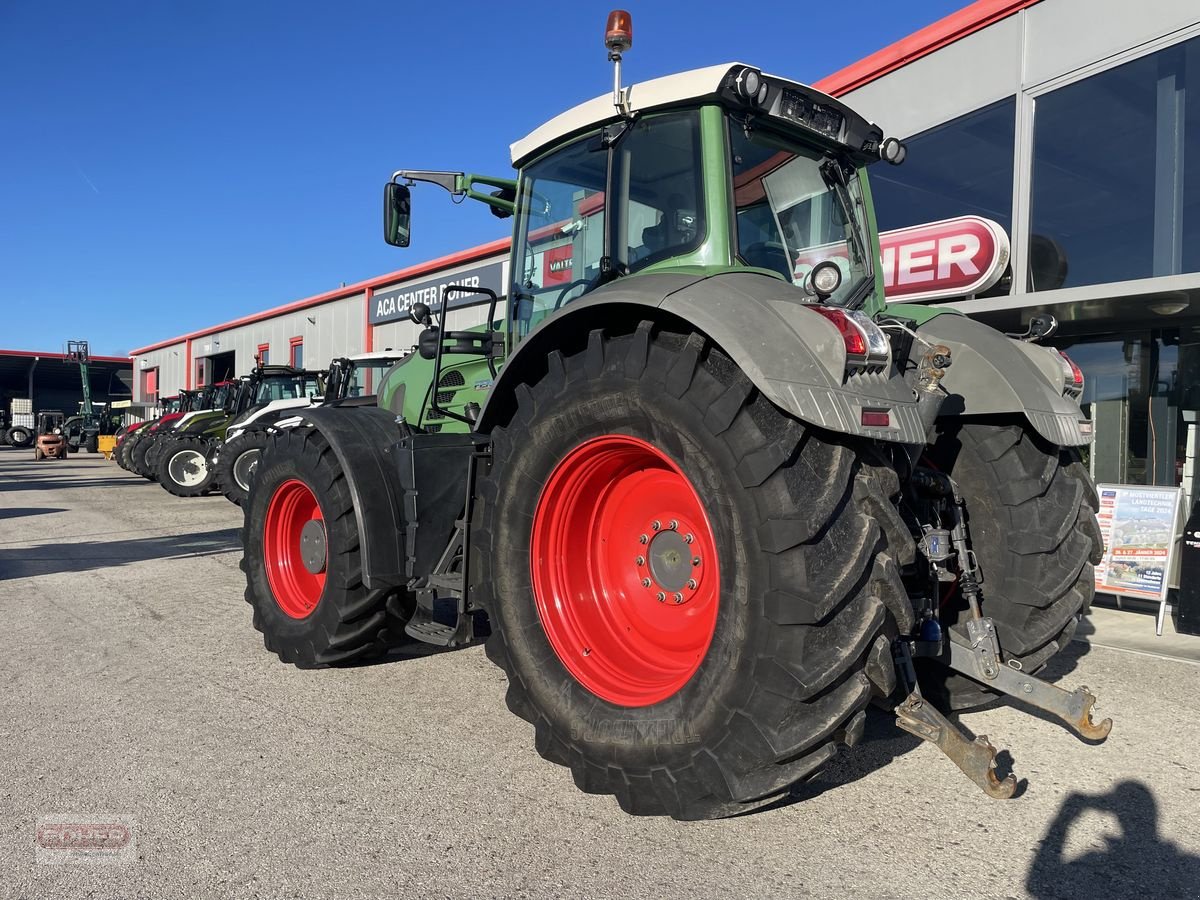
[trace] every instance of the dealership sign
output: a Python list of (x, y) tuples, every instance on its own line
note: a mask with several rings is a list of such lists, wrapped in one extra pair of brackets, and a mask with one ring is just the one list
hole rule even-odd
[(977, 295), (995, 285), (1008, 267), (1010, 252), (1008, 236), (1000, 225), (990, 220), (975, 216), (966, 216), (880, 233), (881, 256), (886, 299), (893, 301), (930, 300)]
[[(369, 322), (373, 325), (399, 320), (407, 319), (412, 305), (418, 302), (424, 303), (436, 312), (440, 308), (445, 288), (452, 285), (474, 288), (487, 288), (502, 296), (506, 293), (503, 283), (503, 262), (497, 261), (452, 275), (403, 285), (374, 292), (369, 311)], [(490, 302), (486, 295), (455, 292), (450, 295), (448, 306), (450, 310)]]
[[(975, 216), (964, 216), (880, 233), (881, 264), (886, 299), (895, 302), (969, 297), (993, 287), (1008, 267), (1010, 253), (1008, 237), (1003, 228), (993, 221)], [(796, 257), (793, 273), (795, 283), (802, 283), (814, 266), (823, 261), (834, 260), (848, 274), (847, 244), (843, 241), (804, 249)]]

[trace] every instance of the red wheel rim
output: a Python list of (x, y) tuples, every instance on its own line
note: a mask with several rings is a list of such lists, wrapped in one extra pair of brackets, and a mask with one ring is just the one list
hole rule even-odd
[(531, 577), (538, 614), (555, 653), (580, 684), (599, 697), (620, 706), (639, 707), (661, 702), (679, 691), (696, 672), (712, 641), (719, 607), (719, 573), (714, 534), (698, 494), (683, 471), (661, 451), (645, 441), (625, 435), (607, 435), (581, 443), (558, 464), (543, 489), (536, 508), (531, 537)]
[(323, 543), (324, 517), (315, 496), (309, 487), (299, 480), (291, 479), (280, 484), (269, 501), (264, 524), (264, 554), (267, 579), (276, 603), (284, 613), (299, 620), (308, 617), (318, 605), (324, 589), (326, 577), (327, 551), (323, 553), (324, 559), (319, 562), (320, 571), (314, 573), (311, 557), (307, 566), (302, 546), (302, 536), (307, 525), (311, 536), (314, 527), (309, 522), (319, 523)]

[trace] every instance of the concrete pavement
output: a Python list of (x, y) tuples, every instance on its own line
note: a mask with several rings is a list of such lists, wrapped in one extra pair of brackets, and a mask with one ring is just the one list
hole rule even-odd
[[(964, 714), (962, 724), (1007, 749), (1015, 772), (1029, 781), (1017, 800), (988, 800), (935, 750), (896, 730), (887, 714), (873, 713), (862, 745), (840, 756), (789, 805), (734, 820), (686, 824), (625, 816), (611, 799), (580, 794), (567, 772), (536, 755), (531, 729), (504, 708), (504, 678), (479, 649), (399, 654), (382, 663), (341, 670), (299, 671), (265, 653), (244, 601), (236, 532), (242, 513), (219, 496), (183, 501), (95, 456), (34, 464), (31, 452), (0, 448), (0, 831), (0, 895), (18, 897), (683, 897), (991, 897), (1194, 896), (1200, 889), (1200, 666), (1078, 643), (1053, 664), (1065, 685), (1089, 684), (1116, 723), (1108, 743), (1093, 748), (1046, 721), (1005, 706)], [(35, 823), (54, 813), (131, 821), (137, 853), (129, 864), (40, 865), (35, 860)]]

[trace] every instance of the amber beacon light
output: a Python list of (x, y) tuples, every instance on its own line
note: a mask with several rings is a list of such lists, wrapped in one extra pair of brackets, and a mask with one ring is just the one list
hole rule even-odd
[(622, 53), (631, 48), (633, 38), (632, 21), (630, 13), (624, 10), (614, 10), (609, 13), (606, 27), (605, 46), (611, 52)]

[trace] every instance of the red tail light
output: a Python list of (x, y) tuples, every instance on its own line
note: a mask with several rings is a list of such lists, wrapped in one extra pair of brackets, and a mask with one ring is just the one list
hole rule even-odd
[(812, 305), (809, 308), (823, 316), (837, 328), (843, 340), (847, 356), (847, 363), (865, 363), (868, 355), (868, 343), (867, 336), (857, 324), (841, 308)]
[(1080, 368), (1062, 351), (1053, 351), (1059, 356), (1064, 378), (1064, 390), (1076, 394), (1082, 393), (1084, 384), (1084, 376)]

